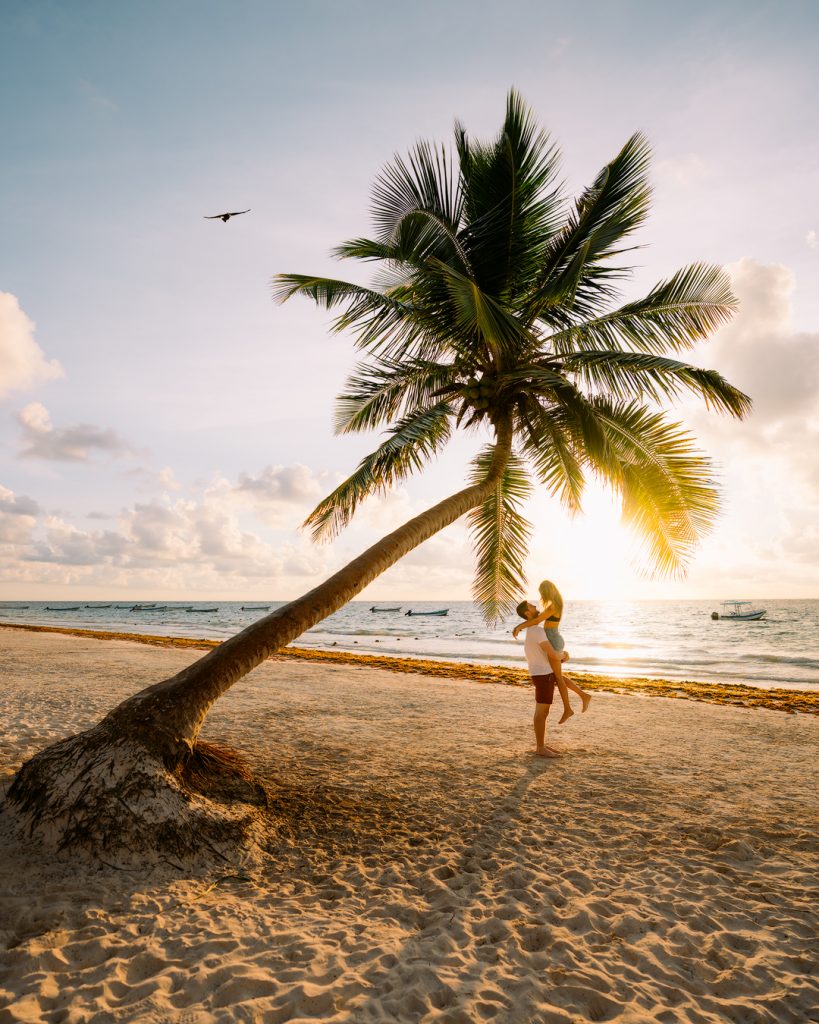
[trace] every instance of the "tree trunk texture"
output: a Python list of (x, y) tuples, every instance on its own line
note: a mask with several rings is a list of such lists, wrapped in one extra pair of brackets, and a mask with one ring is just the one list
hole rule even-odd
[(252, 848), (260, 825), (259, 806), (264, 804), (264, 792), (237, 756), (196, 740), (211, 705), (238, 680), (311, 627), (340, 608), (395, 562), (485, 500), (504, 473), (511, 450), (511, 423), (498, 423), (494, 461), (485, 479), (450, 496), (386, 536), (313, 590), (257, 621), (172, 678), (145, 689), (118, 705), (95, 727), (44, 749), (21, 767), (7, 795), (5, 810), (19, 833), (55, 852), (79, 854), (121, 867), (162, 859), (180, 863), (224, 861)]

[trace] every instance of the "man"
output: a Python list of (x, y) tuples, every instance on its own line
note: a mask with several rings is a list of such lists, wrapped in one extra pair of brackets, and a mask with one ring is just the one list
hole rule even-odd
[[(536, 743), (536, 756), (554, 758), (562, 756), (557, 750), (545, 744), (546, 724), (553, 699), (555, 686), (557, 681), (555, 671), (565, 656), (557, 653), (547, 639), (544, 628), (540, 624), (526, 628), (524, 650), (535, 691), (536, 708), (533, 720)], [(536, 618), (539, 614), (536, 605), (524, 600), (516, 609), (519, 616), (524, 620)]]

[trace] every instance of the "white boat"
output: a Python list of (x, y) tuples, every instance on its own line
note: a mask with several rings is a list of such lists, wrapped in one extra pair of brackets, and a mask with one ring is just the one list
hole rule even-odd
[(754, 621), (761, 620), (766, 614), (766, 609), (753, 608), (753, 603), (749, 601), (730, 600), (722, 602), (722, 612), (712, 612), (711, 619), (716, 620), (745, 621)]
[(425, 611), (416, 611), (410, 610), (404, 614), (407, 616), (446, 616), (449, 609), (441, 609), (443, 610)]
[(401, 606), (389, 607), (379, 607), (373, 606), (369, 609), (371, 613), (386, 612), (396, 612), (400, 611)]

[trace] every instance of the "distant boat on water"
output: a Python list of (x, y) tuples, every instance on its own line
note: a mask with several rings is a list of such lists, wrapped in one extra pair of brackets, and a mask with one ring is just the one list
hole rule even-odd
[(135, 605), (129, 610), (139, 612), (139, 611), (154, 612), (164, 611), (167, 610), (167, 606), (149, 605)]
[(712, 620), (745, 621), (757, 621), (762, 619), (767, 614), (765, 609), (754, 608), (752, 602), (746, 601), (731, 600), (722, 602), (722, 612), (713, 611), (711, 615)]
[(449, 609), (447, 609), (428, 611), (417, 611), (409, 610), (404, 614), (407, 616), (447, 616)]
[(243, 611), (248, 611), (269, 610), (270, 606), (268, 605), (266, 606), (242, 606), (241, 609)]
[(46, 606), (45, 611), (75, 611), (80, 609), (80, 606), (68, 606), (56, 607)]
[(193, 613), (210, 613), (218, 611), (218, 607), (204, 608), (195, 608), (191, 607), (184, 610)]
[(384, 612), (397, 612), (401, 610), (401, 606), (379, 608), (379, 607), (372, 606), (369, 610), (373, 613)]
[(87, 604), (83, 607), (88, 608), (107, 609), (112, 608), (112, 604)]

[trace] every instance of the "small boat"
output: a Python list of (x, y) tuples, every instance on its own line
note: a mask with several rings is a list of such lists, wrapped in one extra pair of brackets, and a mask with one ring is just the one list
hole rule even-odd
[(135, 605), (130, 610), (132, 611), (159, 612), (167, 610), (167, 606), (149, 605)]
[(242, 606), (241, 609), (243, 611), (248, 611), (269, 610), (270, 606)]
[(112, 608), (112, 604), (87, 604), (83, 606), (86, 608), (107, 609)]
[(80, 610), (80, 606), (72, 606), (56, 607), (46, 606), (45, 611), (73, 611)]
[(26, 610), (31, 607), (28, 605), (4, 605), (2, 609), (3, 611), (12, 610)]
[(722, 612), (712, 612), (711, 616), (712, 620), (749, 621), (757, 621), (762, 619), (767, 614), (765, 609), (754, 608), (752, 602), (748, 601), (743, 601), (732, 600), (722, 602)]
[(449, 609), (447, 609), (428, 611), (417, 611), (409, 610), (404, 615), (411, 616), (447, 616)]
[(379, 608), (379, 607), (372, 606), (369, 610), (373, 613), (382, 612), (396, 612), (400, 611), (401, 606)]
[(187, 608), (186, 611), (193, 613), (212, 613), (218, 611), (218, 607), (212, 607), (210, 608)]

